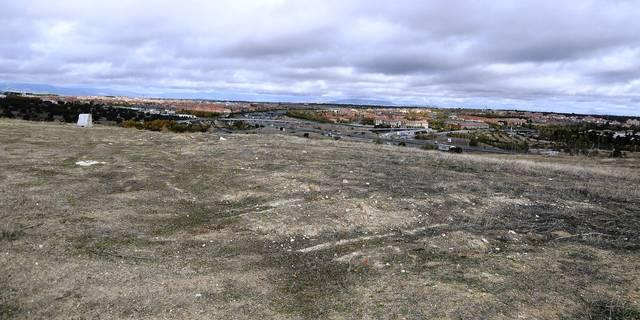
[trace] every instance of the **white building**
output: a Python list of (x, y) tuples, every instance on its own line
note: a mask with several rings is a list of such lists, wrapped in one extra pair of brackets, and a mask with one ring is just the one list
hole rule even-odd
[(80, 114), (77, 122), (77, 126), (80, 127), (91, 127), (92, 125), (92, 114)]
[(376, 119), (374, 123), (376, 126), (380, 126), (385, 125), (391, 127), (401, 127), (402, 125), (402, 121), (398, 120), (390, 120)]
[(429, 128), (429, 122), (426, 120), (423, 120), (419, 121), (405, 121), (404, 123), (405, 127), (412, 128), (425, 128), (425, 129)]
[(633, 126), (640, 126), (640, 120), (632, 119), (630, 119), (626, 121), (626, 125), (630, 127)]

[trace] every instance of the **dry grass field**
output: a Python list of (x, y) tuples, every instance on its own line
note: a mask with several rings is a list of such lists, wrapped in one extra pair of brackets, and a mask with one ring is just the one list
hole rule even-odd
[[(177, 134), (98, 126), (86, 130), (65, 125), (0, 119), (0, 319), (530, 319), (640, 319), (640, 159), (594, 159), (457, 155), (399, 147), (274, 135), (230, 134), (222, 141), (217, 133)], [(78, 165), (79, 160), (100, 162), (89, 166)]]

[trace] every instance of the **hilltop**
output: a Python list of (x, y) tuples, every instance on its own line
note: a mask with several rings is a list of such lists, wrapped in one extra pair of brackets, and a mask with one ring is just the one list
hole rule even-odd
[(451, 154), (370, 143), (312, 139), (281, 135), (232, 134), (206, 133), (175, 134), (104, 126), (82, 129), (70, 125), (0, 119), (0, 249), (0, 318), (129, 318), (142, 319), (259, 318), (304, 319), (391, 318), (589, 319), (610, 316), (616, 319), (640, 318), (640, 160), (632, 155), (625, 159)]

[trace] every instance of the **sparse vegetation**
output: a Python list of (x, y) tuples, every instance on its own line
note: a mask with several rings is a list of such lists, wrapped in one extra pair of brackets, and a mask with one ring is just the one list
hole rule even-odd
[[(104, 126), (78, 130), (72, 126), (2, 119), (0, 123), (0, 195), (0, 227), (9, 232), (28, 227), (20, 236), (4, 241), (0, 264), (0, 315), (17, 318), (240, 318), (341, 319), (345, 318), (484, 319), (634, 319), (638, 317), (640, 225), (636, 210), (640, 207), (640, 161), (633, 153), (621, 158), (558, 157), (553, 159), (531, 155), (481, 155), (432, 152), (395, 146), (272, 135), (226, 134), (226, 142), (201, 133), (182, 135)], [(79, 159), (105, 162), (88, 168), (75, 165)]]
[(16, 240), (23, 235), (24, 235), (24, 231), (20, 229), (16, 229), (12, 230), (1, 230), (0, 233), (0, 240), (11, 241)]
[(18, 308), (12, 305), (1, 303), (0, 304), (0, 320), (7, 320), (14, 319), (14, 318), (18, 311)]
[(434, 140), (438, 137), (436, 135), (432, 133), (428, 133), (420, 132), (415, 135), (415, 138), (419, 140)]
[(174, 120), (163, 120), (157, 119), (152, 121), (139, 122), (132, 120), (128, 120), (123, 122), (123, 127), (127, 128), (131, 128), (142, 129), (153, 131), (169, 131), (177, 133), (192, 132), (206, 132), (211, 126), (207, 124), (201, 124), (181, 123)]
[(421, 148), (424, 150), (436, 150), (437, 148), (436, 146), (429, 144), (424, 144)]
[(618, 301), (607, 299), (603, 299), (590, 302), (588, 302), (588, 306), (586, 309), (580, 310), (570, 317), (563, 318), (565, 319), (581, 319), (588, 320), (595, 319), (618, 320), (633, 320), (640, 319), (640, 312), (638, 309), (631, 307), (629, 302), (625, 301)]

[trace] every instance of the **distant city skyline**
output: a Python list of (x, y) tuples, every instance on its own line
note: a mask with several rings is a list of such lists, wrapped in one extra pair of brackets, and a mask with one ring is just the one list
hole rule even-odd
[(623, 0), (572, 0), (561, 2), (547, 0), (501, 1), (429, 1), (335, 0), (313, 1), (271, 0), (172, 1), (168, 0), (117, 0), (96, 3), (77, 0), (60, 1), (54, 6), (43, 0), (25, 0), (0, 3), (0, 90), (11, 88), (67, 94), (145, 96), (150, 97), (287, 102), (384, 101), (398, 105), (507, 109), (587, 114), (640, 116), (640, 18), (640, 2)]

